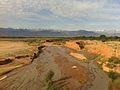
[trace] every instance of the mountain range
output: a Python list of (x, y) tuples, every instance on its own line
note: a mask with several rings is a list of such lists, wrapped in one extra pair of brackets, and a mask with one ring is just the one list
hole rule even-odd
[[(85, 36), (98, 36), (102, 34), (97, 32), (92, 31), (82, 30), (73, 31), (69, 31), (65, 30), (67, 31), (53, 30), (42, 30), (44, 29), (35, 30), (31, 29), (33, 30), (27, 29), (20, 29), (6, 28), (0, 28), (0, 37), (70, 37)], [(120, 35), (119, 33), (118, 36)]]

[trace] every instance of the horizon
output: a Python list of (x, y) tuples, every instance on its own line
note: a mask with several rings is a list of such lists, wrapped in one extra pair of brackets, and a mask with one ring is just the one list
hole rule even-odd
[(7, 0), (2, 0), (4, 1), (0, 1), (0, 27), (5, 28), (10, 28), (19, 29), (17, 28), (26, 29), (36, 29), (61, 30), (65, 30), (74, 31), (79, 30), (98, 31), (105, 31), (107, 32), (117, 30), (115, 31), (120, 32), (120, 25), (119, 27), (120, 21), (120, 1), (118, 0), (95, 0), (97, 1), (91, 0), (68, 0), (64, 1), (56, 0), (48, 0), (50, 1), (44, 0), (45, 1), (37, 0), (32, 1), (24, 0), (13, 0), (15, 1)]
[(19, 28), (5, 27), (0, 27), (0, 29), (14, 29), (18, 30), (23, 29), (21, 30), (26, 30), (39, 31), (45, 31), (43, 30), (47, 31), (51, 30), (52, 31), (89, 31), (99, 33), (104, 33), (105, 32), (107, 34), (112, 34), (117, 33), (115, 34), (120, 33), (120, 31), (118, 30), (110, 30), (112, 32), (109, 32), (109, 30), (92, 30), (83, 29), (69, 30), (64, 30), (60, 29), (62, 30), (58, 29), (48, 29), (40, 28), (34, 29), (36, 28), (31, 29), (27, 28)]

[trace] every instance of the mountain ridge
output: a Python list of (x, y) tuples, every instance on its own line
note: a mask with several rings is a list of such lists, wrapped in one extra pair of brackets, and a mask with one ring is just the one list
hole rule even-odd
[(51, 30), (45, 29), (41, 29), (37, 30), (31, 29), (20, 29), (6, 28), (0, 28), (0, 37), (70, 37), (85, 36), (98, 36), (102, 34), (93, 31), (83, 30), (70, 31), (64, 30), (66, 31), (60, 30), (55, 30), (49, 29)]

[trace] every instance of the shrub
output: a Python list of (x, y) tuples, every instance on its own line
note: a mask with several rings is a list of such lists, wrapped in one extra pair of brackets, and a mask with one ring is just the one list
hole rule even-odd
[(55, 87), (52, 79), (54, 75), (54, 72), (53, 71), (49, 71), (46, 77), (47, 86), (47, 90), (57, 90)]
[(112, 69), (117, 65), (115, 65), (112, 63), (108, 63), (107, 66), (108, 67), (111, 69)]
[(116, 79), (117, 77), (117, 73), (113, 71), (110, 71), (108, 74), (109, 78), (113, 79), (112, 80), (112, 81)]
[(100, 38), (102, 42), (103, 42), (107, 41), (107, 37), (104, 35), (100, 35)]
[(54, 72), (53, 71), (49, 71), (46, 78), (46, 82), (52, 81), (53, 75), (54, 77)]
[(116, 64), (120, 64), (120, 59), (116, 57), (112, 57), (110, 58), (109, 58), (108, 62)]

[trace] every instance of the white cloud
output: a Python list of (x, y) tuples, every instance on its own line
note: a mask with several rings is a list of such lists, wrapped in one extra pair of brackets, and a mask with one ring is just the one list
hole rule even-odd
[[(65, 1), (61, 0), (0, 0), (0, 19), (1, 17), (0, 21), (7, 18), (8, 17), (15, 17), (28, 20), (31, 19), (35, 19), (32, 17), (35, 17), (39, 19), (52, 20), (53, 20), (60, 17), (70, 18), (74, 19), (78, 18), (79, 19), (85, 17), (83, 18), (99, 21), (116, 21), (120, 20), (120, 4), (117, 3), (112, 0), (63, 0)], [(42, 11), (40, 10), (44, 10), (44, 9), (49, 11), (52, 12), (53, 16), (46, 16), (39, 14)]]

